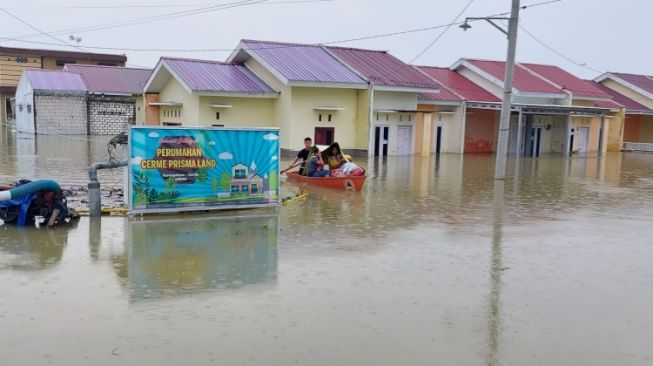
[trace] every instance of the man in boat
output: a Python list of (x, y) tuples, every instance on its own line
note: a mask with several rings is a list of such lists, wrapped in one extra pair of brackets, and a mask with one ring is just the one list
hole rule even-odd
[(330, 171), (328, 168), (328, 164), (325, 169), (325, 163), (322, 158), (322, 156), (317, 146), (312, 147), (310, 152), (312, 156), (308, 161), (306, 169), (307, 171), (307, 176), (312, 177), (330, 177)]
[(301, 158), (302, 162), (299, 169), (299, 175), (304, 175), (303, 173), (305, 168), (306, 162), (309, 156), (312, 146), (312, 140), (309, 136), (304, 139), (304, 149), (300, 150), (297, 154), (295, 159), (289, 166), (286, 171), (291, 169)]

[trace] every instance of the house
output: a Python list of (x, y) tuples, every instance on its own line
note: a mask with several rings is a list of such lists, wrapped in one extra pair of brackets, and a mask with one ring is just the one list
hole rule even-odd
[(271, 117), (275, 110), (275, 100), (279, 98), (278, 92), (247, 68), (241, 65), (212, 61), (162, 57), (144, 86), (145, 99), (145, 124), (176, 126), (186, 125), (197, 126), (248, 126), (269, 127), (276, 126), (276, 122)]
[(91, 65), (67, 65), (63, 71), (25, 70), (16, 92), (17, 116), (17, 128), (19, 132), (35, 134), (74, 134), (113, 135), (126, 130), (129, 125), (135, 124), (142, 109), (142, 87), (150, 74), (150, 70)]
[(124, 66), (127, 60), (127, 56), (121, 55), (105, 54), (51, 50), (0, 47), (0, 124), (3, 124), (15, 118), (16, 110), (11, 101), (16, 93), (16, 89), (24, 70), (40, 69), (51, 70), (61, 70), (67, 64), (89, 64), (113, 66)]
[[(620, 110), (620, 105), (611, 103), (612, 97), (590, 83), (580, 79), (556, 66), (525, 63), (516, 63), (514, 72), (512, 111), (509, 142), (509, 153), (535, 157), (543, 153), (588, 153), (606, 150), (610, 120), (617, 117)], [(466, 153), (488, 153), (496, 151), (505, 69), (505, 62), (474, 59), (461, 59), (449, 68), (456, 76), (446, 71), (424, 67), (420, 69), (460, 96), (464, 103), (464, 128), (461, 124), (456, 131), (463, 129), (462, 150)], [(430, 101), (442, 104), (442, 98), (428, 94), (422, 96), (423, 105)], [(461, 94), (467, 89), (480, 101), (469, 100)], [(490, 94), (478, 98), (478, 87)], [(477, 87), (470, 86), (470, 82)]]
[(126, 130), (130, 124), (143, 124), (145, 113), (143, 103), (143, 89), (152, 71), (151, 69), (118, 67), (91, 65), (68, 64), (63, 68), (66, 71), (80, 75), (87, 88), (89, 135), (114, 135)]
[(645, 144), (653, 144), (653, 76), (611, 72), (607, 72), (594, 79), (605, 92), (611, 94), (614, 100), (625, 107), (625, 115), (622, 141), (626, 150), (639, 149), (644, 149), (649, 151), (653, 151), (653, 146)]
[(86, 98), (87, 88), (79, 75), (67, 72), (33, 69), (35, 70), (25, 70), (19, 82), (16, 93), (16, 124), (18, 132), (50, 134), (77, 134), (82, 135), (88, 133)]
[(252, 162), (252, 166), (248, 169), (246, 165), (239, 163), (232, 167), (232, 179), (230, 183), (230, 193), (237, 193), (262, 194), (264, 190), (264, 180), (257, 174), (255, 162)]

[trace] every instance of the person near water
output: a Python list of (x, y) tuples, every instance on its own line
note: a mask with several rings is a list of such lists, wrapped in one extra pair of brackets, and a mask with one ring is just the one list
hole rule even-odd
[(309, 157), (309, 153), (312, 147), (312, 140), (309, 136), (304, 139), (304, 149), (300, 150), (297, 154), (295, 159), (289, 166), (286, 170), (291, 169), (301, 158), (302, 162), (299, 169), (299, 175), (303, 175), (306, 164), (306, 162)]
[(342, 168), (340, 167), (346, 163), (346, 161), (341, 151), (338, 143), (337, 142), (330, 145), (326, 152), (326, 159), (325, 159), (328, 163), (330, 170)]
[(311, 150), (312, 157), (308, 161), (306, 169), (307, 176), (312, 177), (330, 177), (330, 170), (325, 168), (325, 164), (320, 153), (318, 148), (315, 145)]

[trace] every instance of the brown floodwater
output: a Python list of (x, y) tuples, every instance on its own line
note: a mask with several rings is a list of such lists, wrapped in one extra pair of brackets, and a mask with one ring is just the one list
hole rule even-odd
[[(361, 193), (311, 188), (308, 199), (275, 209), (177, 216), (83, 218), (75, 225), (48, 230), (0, 225), (0, 365), (181, 365), (645, 365), (653, 365), (653, 153), (611, 153), (604, 157), (509, 159), (506, 183), (493, 181), (494, 156), (484, 155), (358, 159), (369, 170), (367, 184)], [(20, 140), (8, 130), (0, 130), (0, 184), (23, 178), (55, 178), (68, 185), (85, 185), (89, 163), (107, 160), (106, 139), (50, 136)], [(121, 185), (121, 172), (103, 172), (99, 179), (106, 185)], [(283, 180), (283, 195), (297, 194), (303, 188)]]

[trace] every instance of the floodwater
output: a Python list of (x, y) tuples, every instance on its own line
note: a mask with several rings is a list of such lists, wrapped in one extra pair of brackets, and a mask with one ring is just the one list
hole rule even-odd
[[(370, 176), (362, 193), (310, 189), (309, 198), (274, 210), (140, 218), (106, 217), (96, 221), (84, 217), (73, 227), (48, 230), (0, 226), (0, 365), (131, 365), (142, 364), (165, 365), (638, 365), (653, 365), (653, 154), (612, 153), (602, 159), (587, 157), (510, 160), (507, 181), (496, 184), (492, 178), (494, 159), (491, 155), (443, 155), (437, 158), (397, 157), (365, 161)], [(0, 176), (3, 181), (49, 176), (70, 184), (84, 184), (89, 163), (107, 158), (104, 142), (50, 137), (23, 141), (5, 131), (0, 146)], [(99, 180), (119, 185), (121, 175), (108, 173)], [(294, 194), (302, 188), (283, 181), (283, 194)]]

